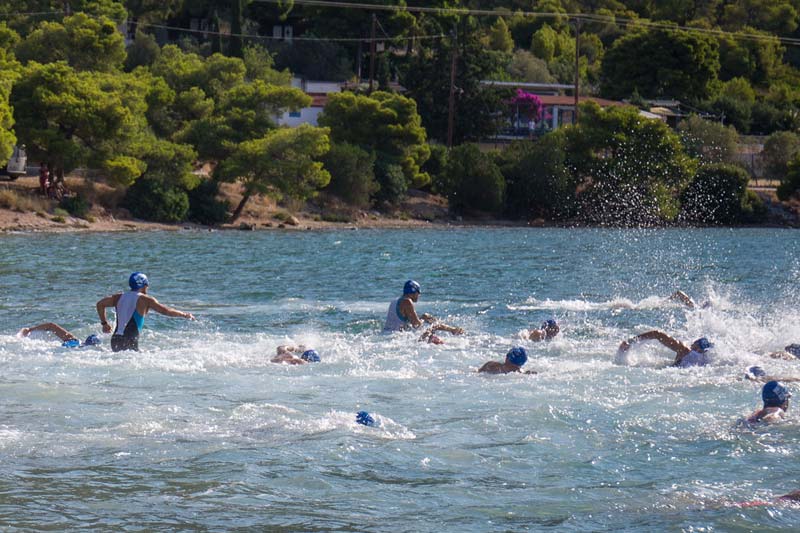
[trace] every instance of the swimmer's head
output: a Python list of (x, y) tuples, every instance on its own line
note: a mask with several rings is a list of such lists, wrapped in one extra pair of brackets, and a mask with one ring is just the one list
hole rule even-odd
[(546, 338), (549, 339), (554, 337), (560, 332), (560, 328), (557, 323), (554, 319), (549, 319), (543, 322), (540, 329), (544, 330)]
[(764, 407), (781, 407), (787, 402), (792, 395), (790, 391), (778, 381), (770, 381), (763, 386), (762, 393), (762, 398), (764, 403)]
[(761, 367), (757, 366), (753, 366), (749, 368), (748, 367), (747, 373), (749, 376), (756, 377), (762, 377), (766, 376), (766, 373)]
[(796, 358), (800, 358), (800, 344), (791, 344), (785, 347), (785, 351), (796, 357)]
[(444, 342), (441, 338), (434, 334), (431, 334), (428, 338), (428, 343), (439, 345), (444, 344)]
[(404, 283), (403, 293), (404, 295), (419, 294), (421, 293), (421, 288), (419, 283), (413, 280), (409, 280)]
[(375, 426), (375, 421), (373, 417), (369, 413), (365, 411), (359, 411), (356, 416), (356, 422), (359, 424), (371, 427)]
[(507, 361), (519, 367), (523, 366), (526, 362), (528, 357), (526, 351), (523, 347), (514, 347), (507, 353), (506, 358)]
[(709, 341), (706, 337), (703, 337), (698, 339), (692, 344), (691, 349), (698, 352), (703, 353), (707, 352), (710, 349), (714, 347), (714, 344)]
[(302, 353), (301, 358), (302, 359), (308, 362), (320, 362), (320, 356), (315, 350), (311, 349)]
[(85, 340), (83, 344), (85, 346), (94, 346), (99, 345), (102, 343), (100, 338), (95, 334), (90, 334)]
[(81, 342), (76, 339), (71, 339), (67, 340), (62, 343), (62, 347), (71, 348), (75, 348), (80, 347), (80, 343)]
[(147, 277), (144, 273), (139, 272), (135, 272), (130, 275), (129, 280), (129, 285), (131, 290), (136, 291), (148, 286), (149, 286), (149, 281)]

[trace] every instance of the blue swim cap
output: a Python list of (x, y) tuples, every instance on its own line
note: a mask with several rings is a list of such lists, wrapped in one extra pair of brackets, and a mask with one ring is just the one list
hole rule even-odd
[(765, 407), (781, 406), (785, 402), (792, 396), (791, 392), (778, 381), (770, 381), (763, 386), (762, 393), (762, 397)]
[(150, 284), (146, 275), (140, 272), (135, 272), (130, 275), (129, 280), (129, 285), (132, 290), (138, 290)]
[(359, 424), (371, 427), (375, 426), (375, 421), (368, 412), (364, 411), (359, 411), (356, 416), (356, 422)]
[(409, 280), (404, 284), (403, 294), (408, 294), (421, 293), (421, 289), (420, 284), (413, 280)]
[(705, 336), (696, 340), (693, 344), (697, 345), (701, 353), (704, 353), (710, 349), (714, 347), (714, 344), (709, 341)]
[(92, 334), (88, 336), (84, 342), (85, 347), (86, 346), (90, 346), (99, 345), (102, 343), (100, 338), (96, 335)]
[(81, 342), (76, 339), (70, 339), (62, 343), (62, 347), (73, 348), (79, 347)]
[(751, 375), (755, 377), (761, 377), (766, 376), (766, 373), (761, 367), (757, 366), (753, 366), (748, 369), (748, 373)]
[(549, 319), (549, 320), (544, 321), (541, 326), (541, 329), (550, 329), (557, 328), (558, 326), (557, 322), (553, 319)]
[(320, 357), (316, 351), (312, 349), (306, 351), (301, 355), (301, 359), (302, 359), (308, 362), (320, 362)]
[(523, 347), (514, 347), (507, 353), (506, 357), (508, 361), (517, 366), (523, 366), (526, 362), (528, 357), (526, 351)]
[(785, 351), (798, 358), (800, 358), (800, 344), (791, 344), (785, 347)]

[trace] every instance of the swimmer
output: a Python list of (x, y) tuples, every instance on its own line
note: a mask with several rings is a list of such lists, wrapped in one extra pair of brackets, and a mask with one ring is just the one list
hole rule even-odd
[(383, 332), (403, 331), (412, 328), (416, 329), (423, 325), (423, 321), (432, 324), (429, 335), (437, 331), (447, 331), (456, 335), (463, 334), (464, 330), (461, 328), (450, 326), (440, 323), (431, 315), (427, 313), (418, 316), (415, 309), (414, 305), (418, 300), (421, 293), (420, 285), (416, 281), (408, 280), (404, 286), (402, 296), (390, 304)]
[[(691, 297), (681, 290), (677, 290), (676, 292), (672, 294), (669, 298), (670, 300), (677, 301), (683, 303), (687, 307), (691, 309), (697, 308), (697, 305)], [(700, 306), (703, 310), (704, 309), (711, 307), (711, 303), (707, 301)]]
[(532, 341), (537, 341), (550, 340), (559, 334), (560, 328), (554, 319), (549, 319), (542, 323), (539, 329), (534, 329), (529, 332), (528, 339)]
[(800, 344), (791, 344), (786, 346), (783, 351), (771, 352), (768, 356), (774, 359), (793, 360), (800, 359)]
[(356, 423), (359, 424), (370, 427), (375, 427), (379, 425), (371, 415), (366, 411), (359, 411), (356, 415)]
[(119, 293), (103, 298), (97, 302), (96, 308), (104, 333), (110, 333), (112, 329), (106, 319), (106, 308), (114, 306), (116, 314), (116, 325), (111, 340), (111, 347), (113, 351), (130, 350), (138, 351), (138, 341), (145, 317), (150, 310), (166, 316), (185, 318), (191, 320), (196, 320), (192, 314), (174, 309), (161, 304), (152, 296), (147, 295), (149, 281), (146, 275), (140, 272), (135, 272), (130, 275), (129, 280), (130, 292)]
[(763, 422), (768, 423), (781, 421), (785, 416), (789, 406), (789, 400), (792, 395), (790, 391), (779, 382), (774, 380), (768, 382), (763, 386), (762, 391), (763, 408), (753, 413), (747, 420), (748, 423), (754, 423)]
[(745, 373), (745, 379), (766, 383), (770, 381), (791, 382), (800, 382), (800, 378), (783, 376), (779, 377), (767, 375), (765, 371), (760, 366), (751, 366)]
[[(485, 363), (478, 371), (480, 373), (503, 374), (517, 372), (521, 372), (521, 367), (526, 363), (528, 358), (526, 350), (522, 347), (513, 347), (506, 355), (505, 362), (490, 361)], [(536, 371), (527, 371), (526, 374), (536, 374)]]
[(18, 337), (28, 337), (32, 332), (39, 331), (46, 331), (55, 334), (62, 342), (62, 346), (71, 348), (101, 345), (101, 341), (97, 335), (92, 334), (87, 337), (83, 344), (71, 333), (59, 325), (51, 322), (47, 322), (28, 328), (22, 328), (18, 333)]
[(321, 360), (319, 355), (314, 349), (306, 349), (304, 345), (294, 346), (286, 346), (282, 345), (277, 347), (276, 352), (276, 356), (271, 359), (271, 363), (280, 363), (294, 365), (300, 365), (308, 363), (319, 362)]
[(706, 366), (710, 361), (708, 351), (715, 346), (704, 337), (700, 338), (693, 342), (690, 347), (662, 332), (656, 330), (652, 330), (635, 336), (621, 343), (619, 350), (622, 352), (629, 350), (632, 344), (645, 340), (656, 340), (666, 347), (675, 352), (676, 356), (673, 365), (684, 368), (695, 366)]

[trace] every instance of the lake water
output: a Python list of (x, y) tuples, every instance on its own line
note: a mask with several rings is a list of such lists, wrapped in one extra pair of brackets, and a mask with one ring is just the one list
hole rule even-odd
[[(758, 363), (773, 375), (800, 377), (800, 363), (767, 359), (762, 354), (800, 340), (800, 231), (777, 229), (624, 230), (515, 228), (360, 231), (1, 235), (0, 244), (0, 525), (10, 528), (172, 530), (506, 531), (510, 530), (707, 531), (798, 530), (800, 507), (784, 504), (740, 508), (733, 502), (770, 499), (800, 487), (800, 426), (794, 405), (786, 422), (766, 427), (744, 427), (736, 422), (760, 405), (760, 385), (743, 379), (744, 368)], [(138, 353), (111, 353), (106, 335), (100, 349), (65, 349), (51, 337), (16, 338), (19, 328), (53, 320), (81, 337), (100, 331), (93, 305), (100, 297), (124, 289), (133, 269), (150, 275), (150, 294), (167, 304), (196, 314), (196, 323), (148, 314)], [(423, 293), (416, 306), (468, 331), (440, 346), (417, 342), (417, 333), (380, 334), (388, 306), (408, 277), (420, 281)], [(615, 354), (621, 339), (657, 327), (688, 343), (703, 334), (716, 343), (714, 365), (695, 369), (668, 368), (672, 354), (652, 342), (637, 346), (623, 359)], [(499, 360), (516, 343), (529, 349), (531, 375), (479, 376), (474, 370), (488, 359)], [(323, 358), (319, 364), (297, 366), (270, 364), (277, 345), (292, 342), (314, 346)], [(547, 344), (520, 340), (519, 332), (550, 317), (562, 323), (562, 334)], [(678, 288), (712, 307), (693, 311), (665, 298)], [(370, 429), (353, 422), (357, 411), (369, 410), (382, 426)]]

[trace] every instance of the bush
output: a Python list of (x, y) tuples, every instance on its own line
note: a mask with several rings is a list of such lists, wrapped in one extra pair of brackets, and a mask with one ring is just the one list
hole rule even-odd
[(154, 63), (160, 54), (160, 48), (156, 40), (152, 35), (137, 31), (133, 42), (128, 46), (125, 64), (125, 70), (129, 72), (139, 66), (143, 66), (148, 67)]
[(747, 214), (752, 215), (758, 208), (759, 198), (747, 195), (748, 173), (738, 166), (718, 164), (702, 167), (684, 192), (682, 199), (681, 218), (686, 221), (707, 224), (728, 224), (747, 221)]
[(739, 133), (749, 133), (752, 120), (752, 106), (749, 102), (742, 100), (738, 100), (728, 96), (720, 96), (711, 105), (712, 110), (718, 115), (722, 115), (724, 119), (724, 123), (732, 125)]
[(156, 179), (141, 177), (127, 191), (122, 203), (122, 206), (128, 209), (134, 217), (157, 222), (177, 222), (185, 220), (189, 207), (189, 201), (187, 193), (181, 188), (168, 186)]
[(500, 167), (506, 183), (505, 210), (511, 217), (533, 218), (537, 217), (554, 218), (561, 218), (569, 215), (574, 204), (575, 184), (565, 166), (564, 136), (555, 133), (544, 136), (537, 141), (522, 141), (512, 144), (500, 157)]
[(325, 190), (336, 196), (345, 202), (355, 207), (364, 208), (369, 207), (371, 198), (380, 188), (375, 178), (374, 170), (375, 156), (356, 146), (348, 143), (332, 144), (330, 151), (322, 159), (324, 166), (330, 173), (331, 179), (329, 184)]
[(465, 144), (452, 149), (448, 158), (448, 163), (444, 173), (450, 207), (455, 212), (462, 212), (466, 210), (478, 210), (490, 212), (499, 212), (503, 204), (505, 189), (505, 181), (501, 172), (491, 156), (480, 151), (476, 144)]
[(391, 205), (398, 205), (406, 196), (408, 187), (408, 183), (402, 168), (400, 165), (383, 163), (379, 162), (376, 168), (376, 176), (378, 180), (380, 188), (377, 193), (376, 198)]
[(437, 194), (447, 194), (442, 187), (442, 179), (444, 171), (447, 165), (448, 157), (448, 150), (444, 145), (438, 144), (430, 144), (430, 158), (422, 165), (421, 170), (431, 176), (431, 191)]
[(203, 181), (194, 189), (188, 192), (189, 207), (187, 218), (191, 221), (206, 225), (218, 225), (226, 222), (228, 218), (228, 214), (230, 210), (230, 203), (226, 200), (218, 200), (217, 197), (219, 190), (219, 183), (214, 180), (208, 179)]
[(91, 206), (80, 194), (63, 198), (59, 204), (59, 207), (63, 209), (74, 217), (86, 219)]
[(796, 154), (794, 158), (788, 165), (787, 172), (777, 190), (777, 195), (779, 199), (786, 201), (800, 191), (800, 154)]
[(739, 137), (735, 129), (731, 126), (725, 126), (717, 122), (705, 120), (695, 115), (693, 115), (687, 119), (682, 121), (678, 127), (681, 140), (687, 154), (700, 160), (705, 164), (728, 163), (734, 163)]
[(766, 179), (783, 180), (787, 175), (789, 162), (793, 160), (796, 154), (800, 153), (800, 136), (790, 131), (780, 131), (769, 136), (764, 145), (762, 156), (764, 163), (764, 171)]

